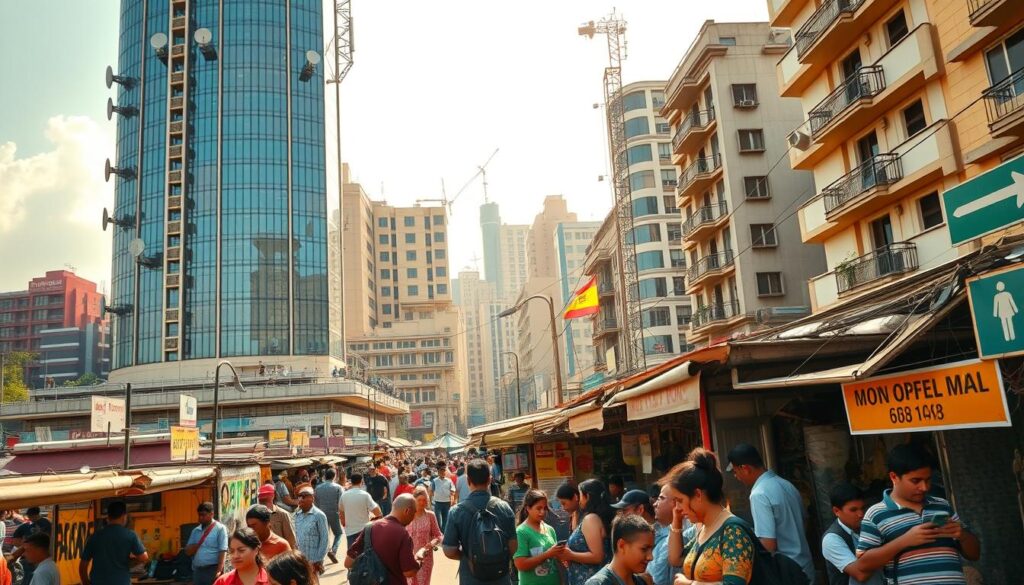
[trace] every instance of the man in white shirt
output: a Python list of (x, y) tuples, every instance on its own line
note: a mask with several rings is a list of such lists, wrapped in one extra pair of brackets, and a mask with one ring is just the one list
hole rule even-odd
[(434, 510), (440, 529), (444, 532), (450, 510), (456, 499), (456, 489), (453, 483), (449, 477), (447, 467), (443, 461), (439, 461), (436, 466), (439, 474), (432, 480), (431, 489), (433, 493), (433, 498)]
[(364, 527), (371, 521), (382, 517), (381, 508), (364, 488), (362, 474), (354, 472), (351, 476), (351, 488), (347, 490), (341, 495), (340, 518), (345, 530), (347, 545), (351, 546), (362, 532)]
[(50, 555), (50, 537), (48, 533), (42, 532), (37, 532), (25, 537), (23, 543), (25, 559), (35, 566), (30, 585), (61, 585), (59, 570)]

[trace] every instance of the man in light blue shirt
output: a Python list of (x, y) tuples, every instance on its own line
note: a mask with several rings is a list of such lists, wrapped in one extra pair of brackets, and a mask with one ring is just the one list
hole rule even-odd
[(228, 548), (228, 537), (226, 527), (214, 519), (214, 508), (211, 502), (202, 502), (197, 509), (199, 525), (194, 528), (186, 545), (186, 554), (192, 557), (193, 577), (194, 585), (212, 585), (219, 574), (223, 572), (225, 559)]
[(468, 480), (465, 469), (462, 469), (462, 474), (457, 476), (456, 485), (456, 489), (458, 496), (458, 501), (461, 502), (466, 500), (472, 492)]
[[(669, 565), (668, 554), (669, 535), (673, 518), (674, 501), (669, 492), (671, 486), (667, 484), (662, 487), (654, 506), (655, 522), (655, 544), (652, 553), (653, 559), (647, 564), (647, 573), (651, 578), (654, 585), (672, 585), (675, 575), (680, 568)], [(688, 527), (684, 524), (683, 531)]]
[(755, 534), (769, 551), (781, 553), (797, 562), (807, 575), (810, 583), (815, 582), (815, 572), (804, 528), (804, 512), (802, 498), (793, 484), (765, 468), (762, 457), (754, 446), (742, 443), (735, 446), (727, 455), (729, 464), (725, 470), (732, 472), (738, 481), (750, 488), (750, 504)]
[(294, 514), (294, 521), (298, 548), (306, 557), (318, 572), (323, 573), (324, 561), (328, 551), (328, 523), (326, 515), (314, 505), (315, 490), (308, 485), (301, 488), (298, 494), (298, 507)]

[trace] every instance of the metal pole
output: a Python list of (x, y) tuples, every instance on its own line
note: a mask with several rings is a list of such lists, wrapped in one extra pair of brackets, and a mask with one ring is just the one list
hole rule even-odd
[(507, 351), (503, 354), (510, 355), (514, 358), (516, 380), (517, 412), (517, 416), (522, 416), (522, 406), (521, 383), (519, 360), (517, 353), (512, 351)]
[(220, 368), (223, 362), (220, 362), (215, 369), (215, 381), (213, 389), (214, 393), (213, 409), (213, 413), (211, 431), (211, 449), (210, 462), (215, 463), (215, 457), (217, 437), (217, 426), (219, 402), (219, 374)]
[(5, 372), (5, 363), (6, 353), (0, 353), (0, 449), (3, 449), (6, 445), (6, 437), (2, 417), (4, 398), (5, 400), (5, 380), (4, 376)]
[(560, 354), (558, 346), (558, 335), (556, 329), (556, 323), (552, 298), (542, 295), (539, 297), (542, 298), (548, 303), (553, 351), (557, 395), (556, 393), (557, 405), (560, 406), (563, 404), (563, 388), (561, 371)]
[(124, 439), (124, 454), (123, 469), (127, 471), (130, 467), (130, 431), (132, 422), (131, 409), (131, 383), (125, 384), (125, 416)]

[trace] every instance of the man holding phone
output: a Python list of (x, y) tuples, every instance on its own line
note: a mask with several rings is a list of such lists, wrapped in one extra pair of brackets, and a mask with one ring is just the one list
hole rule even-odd
[(958, 516), (946, 500), (928, 495), (932, 473), (931, 456), (920, 444), (907, 443), (896, 446), (888, 454), (887, 463), (893, 487), (883, 493), (883, 501), (868, 509), (861, 525), (861, 531), (857, 546), (858, 563), (862, 569), (870, 571), (883, 567), (887, 582), (903, 582), (966, 584), (962, 563), (963, 558), (974, 561), (980, 559), (980, 544), (977, 538), (962, 525)]

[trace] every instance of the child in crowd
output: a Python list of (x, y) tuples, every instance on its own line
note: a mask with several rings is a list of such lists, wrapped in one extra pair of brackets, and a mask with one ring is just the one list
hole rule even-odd
[(611, 535), (613, 546), (613, 557), (611, 562), (586, 581), (586, 585), (647, 585), (647, 581), (641, 576), (646, 572), (648, 563), (653, 559), (652, 553), (654, 546), (654, 528), (641, 517), (634, 514), (617, 516), (612, 524)]

